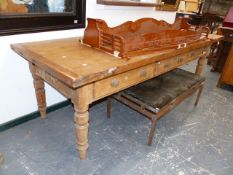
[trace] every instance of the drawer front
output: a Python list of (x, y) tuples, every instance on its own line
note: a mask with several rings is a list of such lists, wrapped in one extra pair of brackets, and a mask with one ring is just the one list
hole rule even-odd
[(191, 51), (187, 53), (176, 56), (169, 59), (164, 60), (157, 62), (156, 63), (156, 68), (155, 75), (159, 75), (161, 74), (169, 71), (186, 63), (196, 59), (207, 54), (208, 49), (206, 48), (201, 48), (199, 49), (198, 49)]
[(99, 99), (112, 94), (119, 91), (131, 86), (135, 85), (148, 79), (152, 78), (154, 75), (155, 68), (155, 64), (151, 64), (149, 65), (120, 74), (112, 77), (107, 78), (94, 83), (94, 97), (95, 99)]
[(208, 50), (208, 48), (201, 48), (193, 51), (189, 51), (191, 52), (187, 53), (187, 61), (190, 60), (196, 59), (202, 56), (207, 56)]
[(163, 60), (159, 62), (156, 62), (156, 69), (155, 73), (156, 75), (160, 75), (161, 74), (169, 71), (179, 66), (184, 64), (186, 61), (187, 57), (184, 56), (186, 55), (181, 55), (179, 56), (170, 58), (170, 59)]

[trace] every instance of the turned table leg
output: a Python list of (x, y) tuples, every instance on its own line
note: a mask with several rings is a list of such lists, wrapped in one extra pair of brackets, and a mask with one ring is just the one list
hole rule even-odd
[[(204, 57), (200, 57), (202, 58), (199, 58), (196, 68), (195, 74), (201, 76), (203, 75), (204, 68), (206, 63), (206, 58)], [(203, 89), (203, 84), (201, 88), (200, 86), (200, 88), (197, 95), (195, 103), (195, 105), (196, 107), (199, 101), (199, 99)]]
[(195, 74), (200, 75), (204, 74), (203, 73), (206, 62), (206, 58), (204, 57), (200, 57), (202, 58), (199, 58), (195, 73)]
[(75, 110), (74, 118), (75, 122), (76, 136), (77, 148), (79, 152), (80, 159), (86, 159), (87, 155), (88, 143), (88, 132), (89, 122), (88, 124), (89, 118), (88, 107), (81, 109), (76, 106), (78, 105), (76, 105), (74, 106)]
[(44, 86), (45, 88), (44, 80), (35, 74), (35, 66), (31, 64), (30, 65), (30, 69), (32, 74), (34, 87), (35, 89), (36, 97), (37, 99), (38, 109), (40, 112), (41, 118), (45, 118), (46, 114), (46, 103), (45, 90)]
[(73, 101), (75, 111), (74, 116), (75, 125), (76, 133), (76, 138), (77, 148), (79, 152), (79, 156), (81, 160), (82, 160), (86, 159), (87, 155), (88, 145), (88, 137), (89, 117), (89, 111), (88, 113), (89, 105), (90, 101), (91, 103), (92, 97), (92, 87), (91, 85), (87, 85), (87, 86), (77, 89), (76, 94), (72, 99), (72, 103)]

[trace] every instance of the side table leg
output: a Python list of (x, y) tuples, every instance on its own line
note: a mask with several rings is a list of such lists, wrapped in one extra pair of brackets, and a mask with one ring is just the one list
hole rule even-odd
[(43, 79), (36, 75), (35, 72), (35, 68), (34, 66), (30, 64), (30, 69), (32, 74), (34, 87), (35, 89), (36, 97), (37, 99), (38, 109), (40, 112), (41, 118), (45, 118), (46, 114), (46, 102), (45, 91), (45, 87), (44, 89), (45, 85)]
[(148, 143), (147, 141), (148, 145), (151, 145), (152, 143), (156, 128), (157, 116), (155, 115), (152, 119), (151, 123), (151, 127), (148, 138)]
[(107, 118), (111, 118), (112, 112), (112, 99), (113, 98), (109, 97), (107, 99)]
[(201, 95), (203, 89), (203, 85), (199, 88), (198, 92), (195, 103), (194, 105), (197, 106)]

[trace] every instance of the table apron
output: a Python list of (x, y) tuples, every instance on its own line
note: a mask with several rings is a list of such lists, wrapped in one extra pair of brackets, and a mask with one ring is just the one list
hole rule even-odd
[(35, 67), (35, 74), (42, 78), (42, 79), (58, 91), (66, 97), (70, 99), (75, 93), (75, 89), (72, 88), (68, 86), (56, 78), (46, 72), (42, 70), (38, 67)]
[[(90, 102), (91, 103), (100, 99), (108, 96), (118, 92), (132, 86), (140, 83), (147, 80), (160, 75), (194, 60), (198, 59), (202, 57), (206, 57), (209, 51), (209, 47), (204, 47), (206, 48), (201, 48), (166, 59), (144, 66), (119, 74), (100, 80), (94, 82), (89, 84), (89, 85), (93, 86), (92, 99)], [(83, 87), (74, 88), (70, 87), (58, 79), (36, 66), (35, 67), (35, 73), (40, 77), (46, 82), (66, 97), (71, 99), (75, 95), (76, 91)]]
[(205, 48), (201, 48), (185, 53), (160, 61), (138, 68), (110, 77), (94, 82), (93, 87), (94, 92), (93, 93), (93, 100), (95, 101), (118, 92), (127, 88), (135, 85), (152, 78), (160, 75), (194, 60), (198, 59), (202, 57), (206, 57), (209, 52), (209, 48), (207, 47)]

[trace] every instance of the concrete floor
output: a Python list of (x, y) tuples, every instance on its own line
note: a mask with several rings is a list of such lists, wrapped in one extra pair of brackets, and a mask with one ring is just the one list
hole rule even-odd
[[(192, 174), (209, 175), (233, 175), (233, 87), (227, 87), (223, 89), (217, 89), (216, 85), (219, 75), (218, 73), (211, 73), (207, 67), (206, 72), (207, 82), (198, 107), (193, 107), (194, 98), (190, 98), (164, 117), (160, 119), (157, 125), (157, 133), (154, 139), (152, 146), (147, 146), (146, 142), (150, 124), (149, 121), (136, 112), (121, 104), (115, 101), (113, 107), (113, 118), (107, 119), (105, 114), (106, 106), (106, 102), (104, 101), (97, 103), (90, 108), (90, 122), (89, 145), (88, 159), (84, 161), (80, 161), (75, 147), (75, 141), (73, 115), (73, 110), (72, 105), (48, 114), (46, 120), (37, 119), (33, 120), (4, 132), (0, 133), (0, 151), (4, 154), (5, 160), (3, 165), (0, 165), (0, 175), (92, 175), (96, 174), (105, 175), (120, 175), (124, 174), (133, 175), (140, 175), (144, 174), (151, 175), (188, 175)], [(194, 63), (185, 66), (185, 69), (193, 70)]]

